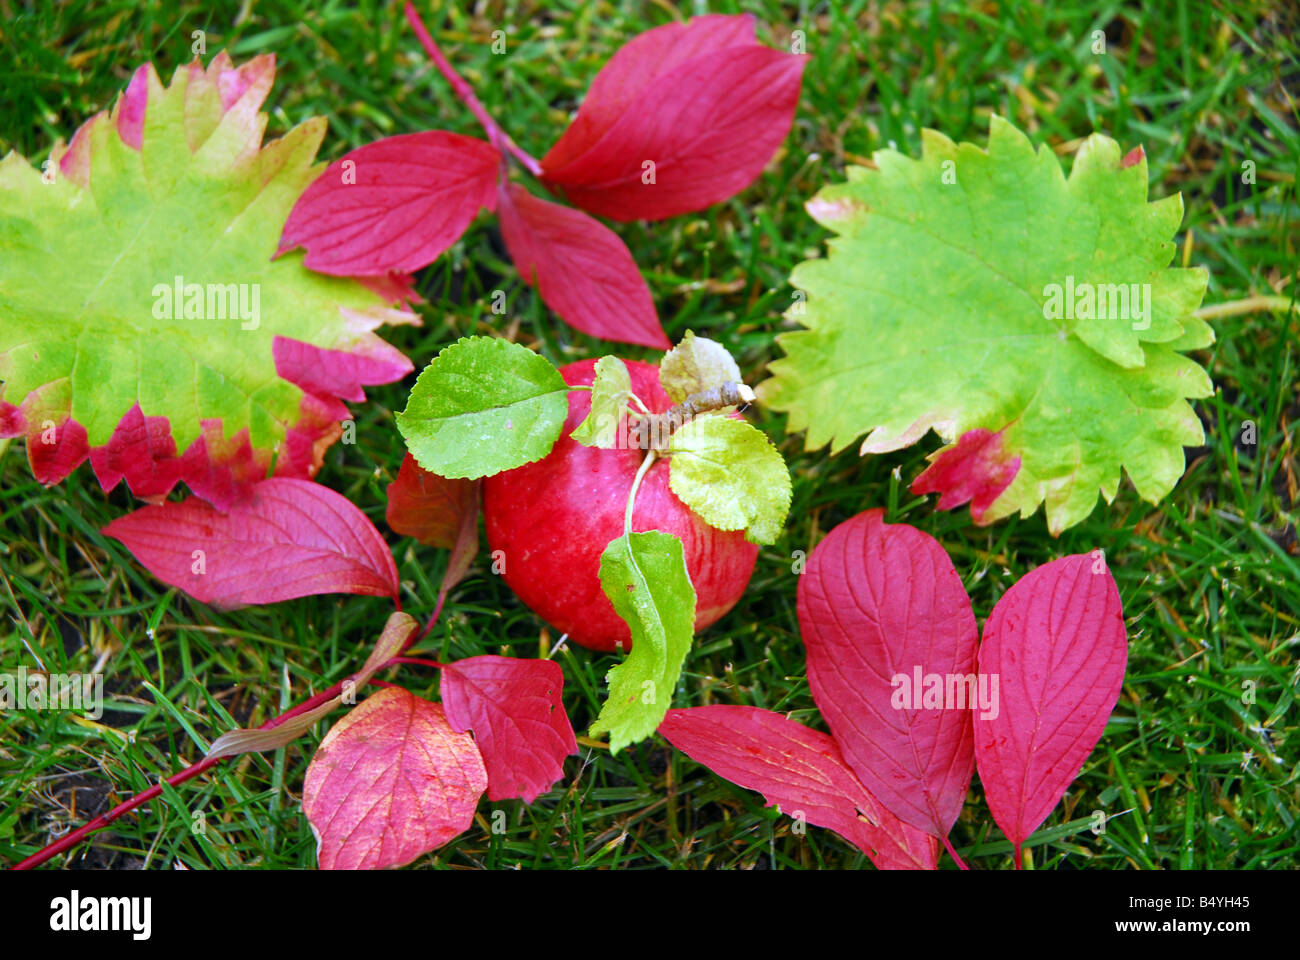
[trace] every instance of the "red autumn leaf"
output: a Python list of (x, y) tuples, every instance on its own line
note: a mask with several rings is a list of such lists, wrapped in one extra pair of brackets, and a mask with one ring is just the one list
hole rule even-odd
[(159, 579), (201, 601), (223, 608), (274, 602), (314, 594), (336, 592), (395, 597), (399, 588), (396, 567), (385, 541), (366, 516), (343, 496), (314, 482), (273, 477), (254, 484), (252, 497), (223, 513), (198, 498), (146, 507), (108, 523), (102, 533), (119, 540)]
[[(951, 678), (974, 678), (979, 633), (966, 591), (948, 556), (934, 539), (909, 525), (885, 525), (882, 510), (869, 510), (835, 527), (813, 552), (798, 586), (798, 615), (807, 652), (807, 672), (812, 693), (847, 761), (869, 791), (902, 820), (939, 838), (946, 837), (962, 806), (974, 768), (972, 717), (964, 684), (951, 684)], [(940, 701), (941, 709), (927, 708), (921, 690), (912, 690), (918, 676), (939, 675), (941, 695), (956, 686), (964, 696), (961, 704)]]
[(979, 653), (980, 673), (999, 677), (1001, 707), (995, 718), (975, 720), (975, 756), (991, 815), (1015, 846), (1015, 862), (1019, 868), (1021, 845), (1050, 814), (1098, 742), (1121, 690), (1127, 659), (1127, 640), (1118, 590), (1101, 556), (1071, 555), (1039, 567), (1014, 584), (997, 603), (987, 623)]
[(400, 534), (411, 537), (426, 545), (449, 550), (455, 546), (463, 517), (477, 509), (477, 481), (444, 478), (421, 468), (410, 454), (406, 452), (397, 479), (387, 487), (386, 521), (391, 529)]
[(482, 140), (442, 131), (427, 131), (386, 138), (354, 150), (332, 164), (299, 198), (284, 228), (279, 253), (301, 246), (307, 249), (304, 266), (333, 275), (370, 275), (408, 272), (429, 264), (461, 236), (481, 208), (493, 209), (501, 156), (495, 148)]
[(669, 710), (658, 730), (673, 746), (728, 780), (763, 794), (768, 806), (779, 805), (782, 812), (794, 816), (802, 815), (806, 822), (832, 829), (863, 851), (881, 869), (935, 869), (939, 845), (933, 837), (903, 823), (875, 800), (849, 768), (832, 737), (770, 711), (746, 706), (709, 706)]
[(488, 772), (488, 795), (491, 802), (521, 797), (530, 804), (563, 776), (563, 758), (578, 751), (574, 732), (562, 705), (563, 673), (559, 665), (550, 660), (513, 658), (485, 655), (457, 661), (442, 668), (440, 690), (448, 721), (457, 732), (472, 730)]
[(330, 729), (308, 767), (303, 790), (303, 807), (318, 841), (318, 865), (323, 869), (379, 869), (406, 864), (453, 839), (471, 825), (475, 808), (488, 783), (483, 763), (473, 739), (450, 728), (441, 705), (418, 697), (399, 687), (388, 687), (367, 698)]
[(711, 15), (655, 28), (633, 39), (615, 54), (593, 82), (574, 122), (541, 161), (544, 182), (584, 209), (615, 220), (662, 219), (705, 208), (737, 193), (756, 179), (788, 133), (798, 101), (805, 58), (764, 46), (755, 41), (751, 15)]
[(596, 337), (664, 349), (671, 346), (660, 325), (650, 292), (625, 244), (614, 232), (583, 212), (540, 199), (515, 183), (503, 184), (497, 210), (504, 242), (525, 283), (537, 287), (544, 302), (571, 326)]
[(388, 488), (387, 522), (394, 531), (414, 538), (425, 544), (451, 550), (439, 589), (438, 604), (439, 611), (449, 590), (463, 579), (478, 550), (478, 517), (481, 481), (444, 478), (425, 470), (407, 453), (400, 468), (398, 477)]

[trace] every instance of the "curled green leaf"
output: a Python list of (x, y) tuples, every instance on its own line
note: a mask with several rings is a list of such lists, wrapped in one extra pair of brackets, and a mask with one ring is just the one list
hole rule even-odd
[(633, 643), (626, 660), (608, 672), (609, 696), (591, 729), (593, 735), (607, 730), (612, 753), (653, 733), (664, 718), (693, 637), (696, 595), (686, 568), (682, 541), (670, 534), (654, 531), (636, 532), (610, 542), (601, 556), (600, 577), (603, 590), (618, 614), (629, 625)]
[(577, 441), (587, 447), (612, 448), (616, 445), (619, 425), (627, 410), (632, 391), (630, 375), (624, 361), (612, 356), (604, 356), (595, 363), (595, 376), (591, 389), (591, 405), (589, 414), (570, 435)]

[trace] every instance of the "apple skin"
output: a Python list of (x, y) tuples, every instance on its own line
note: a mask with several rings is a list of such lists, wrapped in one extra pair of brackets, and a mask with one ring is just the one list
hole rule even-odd
[[(627, 496), (645, 454), (641, 449), (603, 449), (586, 447), (569, 437), (590, 410), (590, 392), (576, 391), (568, 394), (569, 414), (553, 451), (540, 461), (486, 478), (483, 485), (485, 525), (490, 550), (504, 552), (504, 580), (527, 606), (577, 644), (599, 651), (630, 650), (630, 630), (605, 596), (599, 578), (600, 556), (610, 541), (622, 536)], [(687, 569), (697, 595), (695, 631), (712, 625), (732, 608), (744, 592), (756, 564), (757, 546), (746, 541), (743, 531), (717, 531), (693, 513), (669, 488), (669, 462), (661, 457), (646, 473), (636, 499), (632, 527), (635, 532), (656, 530), (675, 535), (682, 541)], [(664, 412), (673, 404), (660, 385), (657, 365), (625, 360), (634, 391), (652, 412)], [(568, 364), (559, 371), (569, 385), (590, 385), (594, 378), (595, 359)]]

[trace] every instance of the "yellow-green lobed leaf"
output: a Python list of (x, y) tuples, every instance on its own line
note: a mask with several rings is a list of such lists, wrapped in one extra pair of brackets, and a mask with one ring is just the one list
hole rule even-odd
[[(1098, 134), (1087, 138), (1067, 180), (1050, 148), (1035, 149), (1021, 132), (995, 116), (987, 151), (925, 130), (921, 160), (882, 150), (873, 157), (879, 169), (850, 168), (848, 183), (823, 189), (807, 206), (811, 214), (838, 235), (829, 242), (829, 257), (798, 265), (791, 281), (808, 296), (789, 313), (807, 329), (777, 337), (787, 356), (770, 364), (771, 377), (756, 390), (762, 403), (789, 414), (789, 429), (807, 431), (806, 448), (839, 451), (865, 434), (862, 453), (892, 451), (917, 442), (933, 427), (951, 446), (971, 430), (997, 434), (990, 471), (1013, 469), (1014, 479), (991, 488), (994, 499), (972, 512), (980, 523), (1034, 511), (1044, 502), (1050, 531), (1057, 533), (1089, 515), (1099, 494), (1110, 500), (1124, 470), (1142, 497), (1154, 503), (1169, 492), (1185, 468), (1182, 447), (1202, 443), (1202, 428), (1188, 401), (1213, 392), (1206, 371), (1180, 351), (1205, 348), (1214, 340), (1210, 327), (1194, 316), (1208, 282), (1204, 268), (1169, 268), (1183, 207), (1178, 195), (1148, 203), (1146, 158), (1125, 165), (1118, 143)], [(1052, 318), (1052, 302), (1068, 282), (1077, 290), (1093, 289), (1095, 315)], [(1132, 283), (1150, 309), (1123, 308), (1114, 288)], [(1097, 311), (1104, 290), (1108, 310)]]
[[(273, 451), (300, 417), (305, 391), (278, 375), (271, 347), (277, 335), (324, 348), (387, 356), (410, 369), (404, 358), (369, 332), (382, 322), (417, 322), (413, 314), (388, 308), (382, 299), (353, 280), (320, 275), (301, 267), (301, 253), (274, 259), (283, 225), (297, 197), (324, 168), (313, 160), (327, 128), (324, 118), (310, 119), (263, 147), (265, 117), (257, 111), (275, 76), (270, 58), (253, 60), (238, 70), (220, 53), (205, 72), (197, 63), (179, 68), (167, 86), (147, 67), (147, 101), (139, 150), (124, 143), (114, 114), (100, 113), (83, 127), (73, 145), (73, 175), (58, 171), (63, 148), (54, 149), (49, 178), (13, 152), (0, 161), (0, 384), (5, 402), (20, 406), (34, 391), (86, 428), (89, 447), (102, 446), (134, 403), (149, 417), (166, 417), (179, 452), (199, 436), (203, 420), (220, 420), (227, 438), (245, 428), (255, 450)], [(163, 305), (162, 290), (172, 291), (177, 280), (204, 290), (204, 316), (187, 316), (183, 304)], [(249, 85), (238, 101), (224, 109), (217, 86), (241, 70)], [(207, 291), (234, 288), (245, 293), (248, 320)]]

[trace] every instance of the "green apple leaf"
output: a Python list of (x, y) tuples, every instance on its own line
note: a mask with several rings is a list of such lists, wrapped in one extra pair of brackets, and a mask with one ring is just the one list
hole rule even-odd
[(1053, 535), (1087, 517), (1100, 494), (1111, 501), (1125, 470), (1141, 496), (1154, 503), (1169, 492), (1184, 470), (1183, 446), (1199, 444), (1204, 434), (1187, 399), (1208, 396), (1213, 390), (1206, 372), (1183, 352), (1212, 344), (1213, 331), (1194, 315), (1208, 283), (1206, 270), (1169, 268), (1183, 209), (1180, 195), (1147, 203), (1147, 166), (1140, 148), (1123, 158), (1116, 142), (1096, 133), (1083, 143), (1067, 180), (1052, 150), (1037, 148), (1008, 122), (994, 117), (987, 151), (924, 130), (919, 161), (887, 149), (874, 155), (877, 170), (850, 168), (848, 183), (823, 189), (807, 206), (814, 218), (835, 232), (828, 257), (798, 265), (791, 281), (804, 294), (788, 314), (807, 328), (777, 337), (787, 356), (769, 365), (773, 376), (758, 387), (759, 400), (790, 415), (789, 428), (805, 431), (808, 450), (829, 444), (836, 453), (866, 433), (863, 454), (896, 450), (916, 442), (932, 427), (947, 443), (911, 489), (941, 493), (940, 509), (970, 501), (975, 522), (988, 523), (1018, 511), (1028, 517), (1042, 502)]
[(689, 421), (673, 432), (670, 443), (670, 487), (673, 493), (710, 525), (721, 530), (745, 530), (747, 539), (756, 544), (773, 544), (781, 533), (792, 497), (791, 479), (784, 459), (764, 434), (746, 421), (709, 413)]
[(674, 403), (681, 403), (691, 395), (711, 390), (729, 382), (741, 382), (741, 375), (738, 367), (731, 355), (721, 344), (709, 339), (696, 336), (688, 329), (683, 339), (664, 355), (660, 365), (660, 383)]
[(608, 730), (611, 753), (653, 734), (670, 706), (674, 690), (693, 638), (696, 595), (686, 568), (682, 541), (670, 534), (652, 531), (633, 533), (610, 542), (602, 554), (599, 574), (604, 592), (631, 630), (632, 646), (626, 659), (608, 672), (609, 696), (591, 729), (592, 735)]
[(463, 338), (443, 349), (418, 377), (404, 410), (395, 419), (410, 453), (422, 468), (446, 478), (477, 479), (545, 458), (559, 437), (568, 412), (568, 386), (551, 362), (523, 346), (500, 338), (480, 336)]
[(595, 374), (591, 389), (591, 405), (589, 414), (570, 435), (577, 441), (587, 447), (613, 448), (617, 441), (620, 423), (628, 408), (628, 403), (633, 391), (629, 372), (624, 362), (614, 356), (604, 356), (597, 361), (594, 368)]
[(370, 332), (382, 322), (419, 322), (414, 313), (393, 309), (395, 283), (382, 296), (357, 281), (320, 275), (304, 268), (299, 253), (274, 260), (282, 228), (297, 197), (324, 169), (313, 161), (326, 129), (324, 118), (309, 119), (272, 143), (261, 143), (268, 117), (259, 110), (274, 81), (274, 59), (263, 55), (236, 68), (223, 52), (205, 68), (197, 61), (179, 68), (165, 87), (150, 64), (140, 67), (112, 112), (100, 112), (79, 129), (69, 145), (56, 144), (43, 173), (12, 152), (0, 164), (0, 436), (26, 434), (33, 470), (43, 483), (57, 482), (88, 457), (106, 490), (123, 479), (141, 497), (160, 498), (181, 480), (219, 506), (269, 471), (305, 479), (314, 473), (348, 413), (338, 399), (363, 400), (361, 385), (391, 382), (413, 369), (408, 359)]

